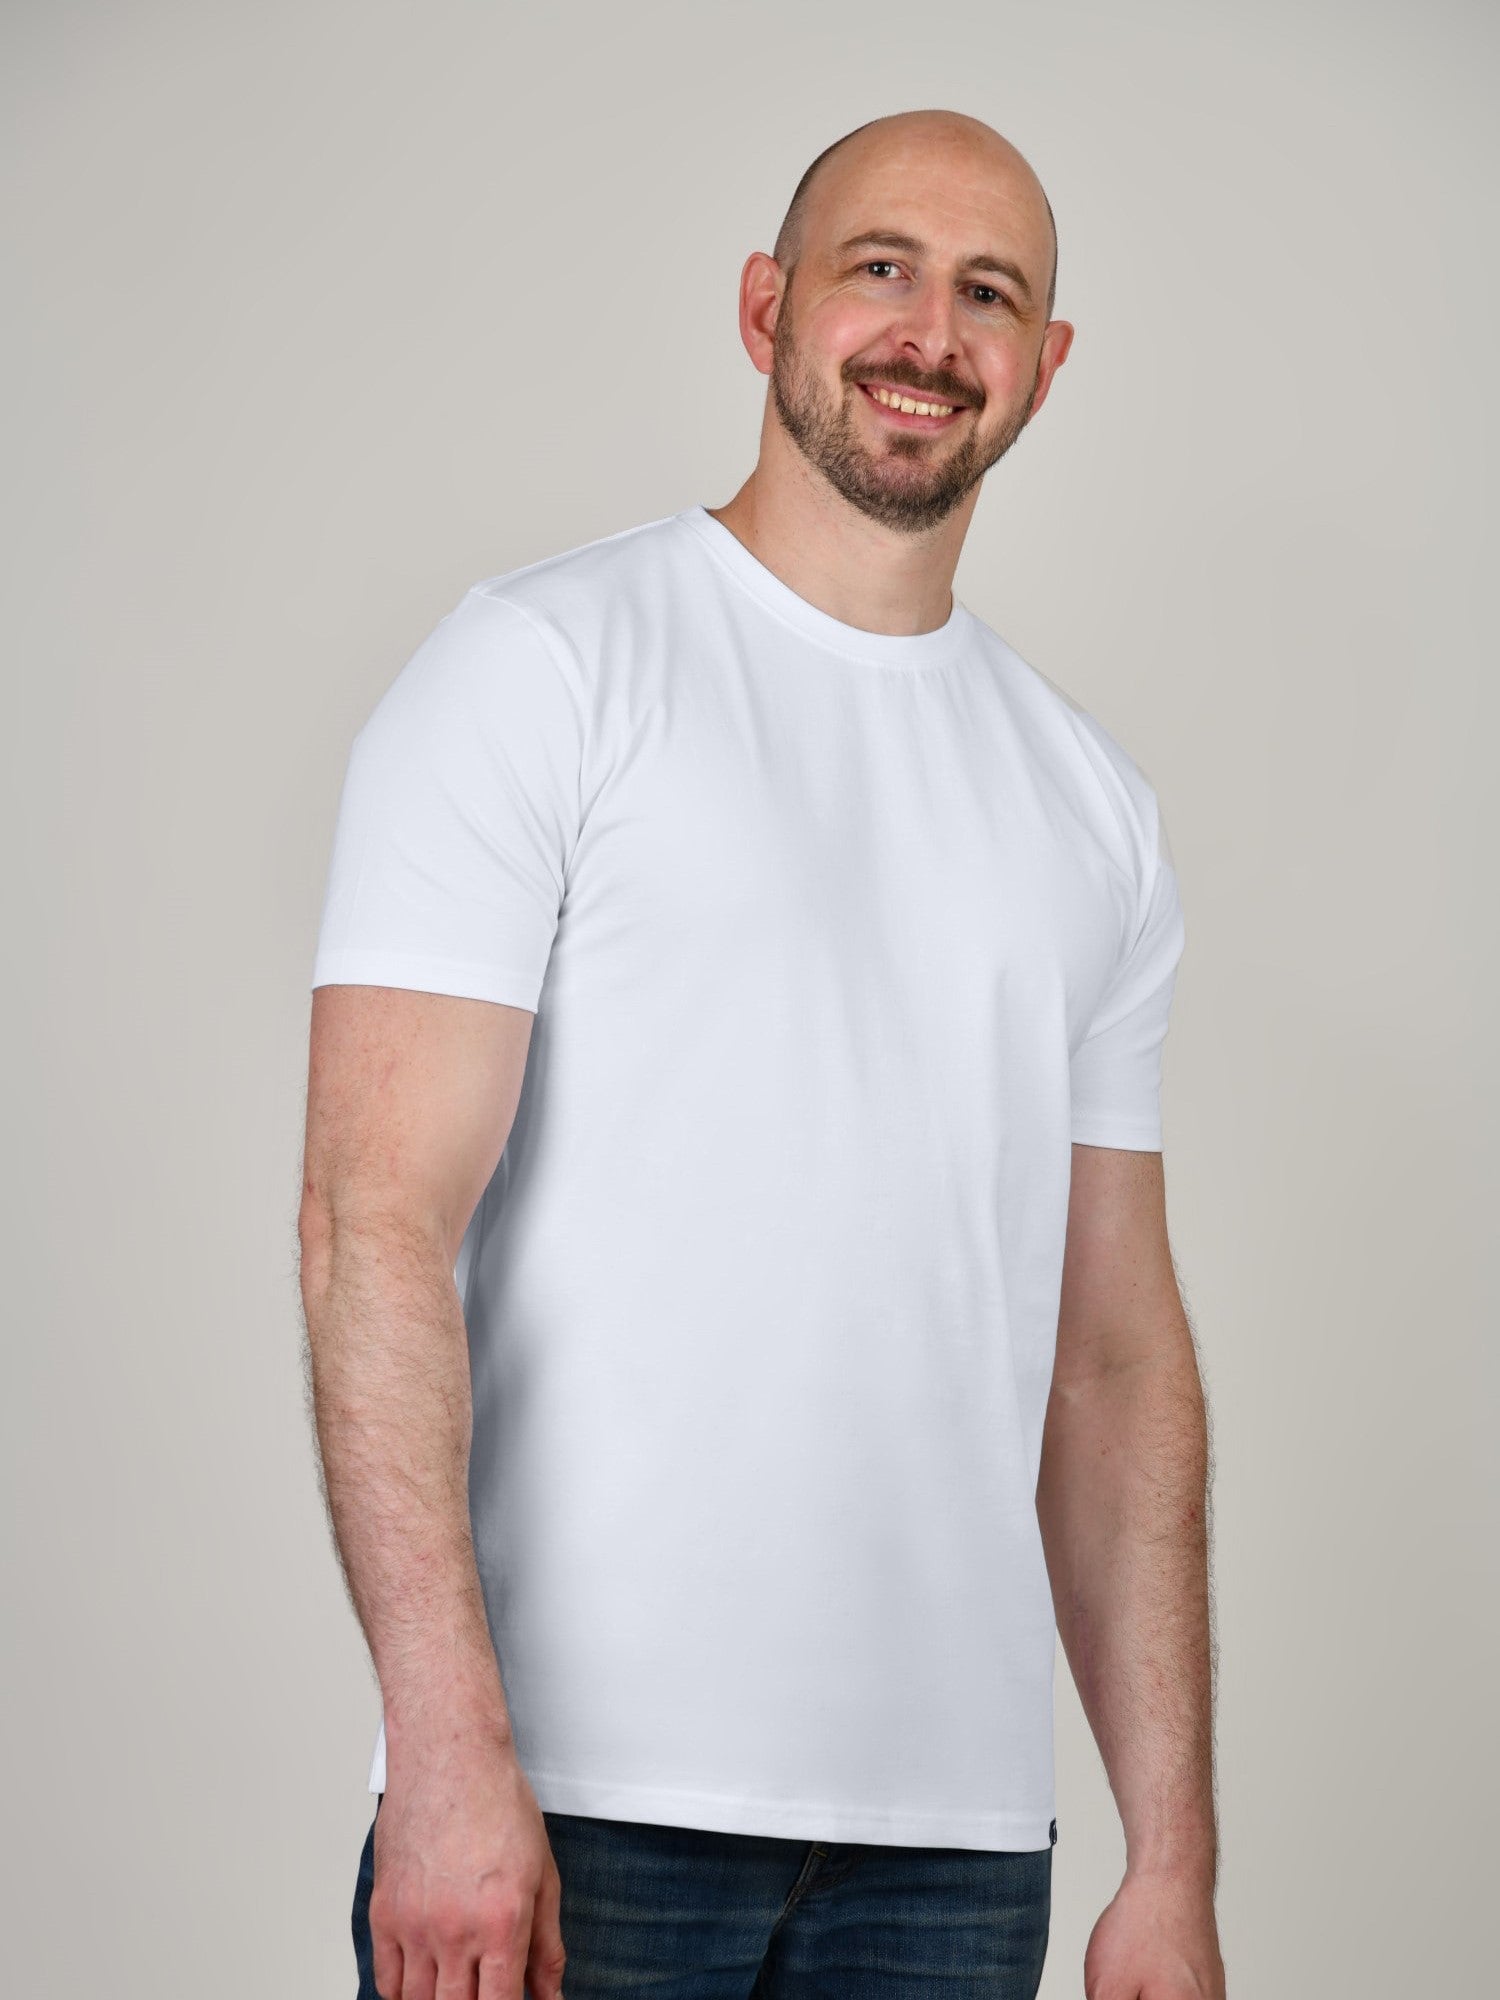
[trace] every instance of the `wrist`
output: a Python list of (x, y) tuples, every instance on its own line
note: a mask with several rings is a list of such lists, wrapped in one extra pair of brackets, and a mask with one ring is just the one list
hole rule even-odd
[(387, 1756), (398, 1761), (410, 1753), (426, 1757), (442, 1746), (468, 1750), (482, 1748), (513, 1749), (513, 1729), (497, 1674), (471, 1681), (426, 1679), (418, 1685), (381, 1690)]
[(1171, 1884), (1189, 1892), (1202, 1893), (1212, 1902), (1217, 1882), (1217, 1850), (1212, 1839), (1173, 1840), (1127, 1844), (1125, 1880)]

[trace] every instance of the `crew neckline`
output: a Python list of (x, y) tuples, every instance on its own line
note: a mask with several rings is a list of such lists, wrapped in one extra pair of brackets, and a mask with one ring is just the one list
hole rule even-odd
[(913, 635), (882, 634), (847, 624), (803, 598), (755, 556), (737, 536), (698, 502), (680, 511), (675, 518), (697, 536), (731, 575), (770, 611), (816, 643), (852, 659), (869, 664), (906, 669), (921, 669), (939, 665), (953, 658), (968, 636), (972, 616), (954, 593), (949, 618), (940, 628)]

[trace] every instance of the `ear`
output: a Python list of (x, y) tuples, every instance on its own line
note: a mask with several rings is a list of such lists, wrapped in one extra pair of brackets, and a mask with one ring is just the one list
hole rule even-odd
[(782, 271), (772, 256), (758, 251), (750, 254), (742, 270), (739, 295), (739, 318), (742, 343), (758, 371), (769, 377), (772, 369), (773, 336), (785, 287)]
[(1036, 387), (1026, 421), (1031, 420), (1044, 402), (1053, 377), (1066, 358), (1073, 342), (1075, 328), (1071, 323), (1059, 320), (1049, 321), (1045, 330)]

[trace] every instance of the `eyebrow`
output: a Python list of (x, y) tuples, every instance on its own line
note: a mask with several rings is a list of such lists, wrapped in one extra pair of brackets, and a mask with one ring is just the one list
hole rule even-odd
[[(896, 231), (881, 230), (861, 232), (844, 240), (835, 247), (835, 256), (841, 257), (859, 248), (884, 248), (919, 257), (926, 253), (927, 246), (918, 239)], [(1035, 302), (1032, 287), (1022, 271), (1014, 262), (987, 252), (975, 252), (960, 259), (961, 268), (993, 272), (1006, 277), (1018, 288), (1028, 306)]]

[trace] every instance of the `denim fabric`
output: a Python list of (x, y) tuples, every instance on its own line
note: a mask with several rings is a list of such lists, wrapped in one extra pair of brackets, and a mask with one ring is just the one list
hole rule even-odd
[[(1035, 2000), (1049, 1936), (1052, 1850), (993, 1851), (792, 1840), (546, 1812), (544, 1817), (560, 1877), (565, 2000), (601, 2000), (628, 1992), (641, 2000), (911, 2000)], [(380, 2000), (372, 1973), (369, 1909), (374, 1870), (374, 1821), (360, 1859), (352, 1917), (360, 2000)]]

